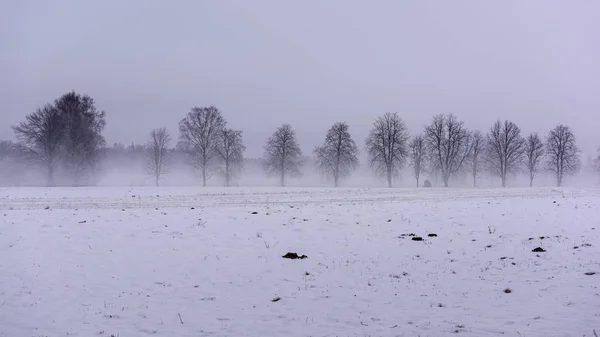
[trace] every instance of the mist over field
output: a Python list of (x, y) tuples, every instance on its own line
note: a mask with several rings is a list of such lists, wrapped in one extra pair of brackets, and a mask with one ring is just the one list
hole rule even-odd
[[(397, 112), (407, 147), (414, 136), (423, 135), (436, 116), (452, 114), (470, 132), (480, 131), (485, 139), (496, 120), (513, 122), (523, 139), (536, 132), (545, 144), (550, 131), (562, 124), (575, 136), (579, 163), (576, 172), (565, 174), (564, 185), (595, 186), (599, 175), (594, 173), (600, 142), (597, 127), (599, 121), (600, 43), (597, 36), (599, 4), (587, 1), (512, 1), (492, 4), (465, 0), (430, 4), (385, 1), (377, 5), (343, 1), (298, 3), (288, 2), (235, 2), (201, 3), (186, 0), (176, 7), (170, 3), (137, 1), (84, 3), (64, 0), (47, 3), (4, 1), (0, 6), (0, 74), (0, 140), (13, 142), (0, 147), (1, 184), (8, 185), (153, 185), (141, 155), (121, 148), (146, 145), (151, 131), (163, 128), (170, 137), (169, 149), (181, 146), (180, 122), (193, 110), (216, 106), (230, 130), (241, 132), (243, 170), (231, 173), (231, 185), (279, 185), (281, 178), (267, 177), (258, 161), (264, 162), (265, 144), (279, 126), (290, 125), (304, 162), (287, 183), (298, 186), (331, 186), (335, 178), (324, 179), (316, 169), (315, 147), (321, 146), (330, 127), (339, 121), (346, 124), (357, 149), (358, 164), (351, 163), (350, 172), (340, 172), (340, 186), (387, 186), (386, 169), (368, 162), (372, 156), (364, 146), (378, 118)], [(38, 142), (27, 144), (28, 162), (19, 162), (24, 153), (9, 153), (8, 148), (28, 141), (13, 129), (38, 110), (53, 104), (70, 92), (93, 100), (92, 110), (105, 115), (94, 122), (96, 132), (93, 158), (76, 164), (72, 158), (82, 158), (84, 151), (61, 141), (60, 150), (71, 155), (70, 164), (61, 163), (48, 174), (45, 159), (31, 160), (31, 153), (45, 147)], [(480, 187), (528, 185), (522, 163), (505, 171), (500, 161), (495, 170), (480, 166)], [(164, 185), (203, 185), (203, 177), (179, 152), (171, 170), (160, 179)], [(427, 164), (420, 185), (427, 179), (434, 185), (469, 186), (466, 164), (459, 169), (437, 163), (443, 173), (435, 175)], [(397, 149), (401, 159), (388, 158), (394, 178), (391, 186), (416, 186), (407, 150)], [(66, 111), (68, 99), (53, 108), (71, 123), (64, 127), (74, 132), (75, 114)], [(534, 185), (545, 186), (553, 184), (544, 164)], [(224, 185), (225, 175), (206, 172), (207, 185)], [(214, 166), (214, 158), (209, 158), (207, 166)], [(445, 171), (453, 177), (444, 182)]]
[(155, 0), (0, 0), (0, 337), (99, 336), (299, 336), (521, 336), (597, 336), (600, 331), (600, 259), (600, 2), (589, 0), (420, 0), (416, 1), (294, 0), (167, 1)]
[[(97, 180), (92, 186), (117, 186), (132, 187), (155, 186), (155, 178), (146, 171), (147, 162), (145, 158), (123, 158), (112, 160), (101, 161)], [(0, 177), (0, 186), (46, 186), (46, 175), (40, 170), (27, 169), (26, 164), (5, 159), (0, 161), (0, 167), (3, 173)], [(175, 163), (169, 168), (169, 172), (162, 177), (160, 185), (165, 187), (190, 186), (196, 186), (201, 192), (202, 186), (202, 179), (199, 172), (187, 163), (186, 159), (182, 158), (180, 162)], [(246, 159), (243, 171), (232, 181), (232, 186), (256, 187), (265, 186), (279, 186), (279, 181), (277, 177), (269, 177), (264, 171), (259, 159)], [(340, 186), (345, 187), (386, 187), (386, 180), (378, 175), (374, 174), (368, 166), (363, 164), (348, 177), (342, 180)], [(308, 161), (302, 168), (302, 176), (289, 179), (288, 186), (297, 187), (333, 187), (333, 182), (315, 169), (314, 162)], [(600, 187), (600, 175), (591, 168), (583, 171), (571, 177), (565, 182), (566, 186), (575, 187)], [(400, 175), (394, 183), (394, 187), (403, 188), (413, 188), (417, 186), (410, 167), (403, 169)], [(535, 187), (549, 187), (556, 186), (556, 178), (552, 172), (541, 172), (535, 181)], [(485, 188), (501, 187), (500, 178), (485, 173), (478, 179), (478, 187)], [(466, 172), (452, 179), (451, 187), (468, 188), (473, 188), (472, 177)], [(524, 187), (529, 186), (529, 178), (522, 173), (509, 177), (508, 187)], [(207, 185), (211, 187), (219, 187), (225, 184), (223, 176), (218, 173), (213, 173), (210, 178)], [(441, 178), (434, 175), (425, 174), (421, 181), (430, 180), (434, 187), (444, 187)], [(71, 186), (69, 179), (64, 179), (62, 185), (59, 178), (59, 184), (63, 186)]]

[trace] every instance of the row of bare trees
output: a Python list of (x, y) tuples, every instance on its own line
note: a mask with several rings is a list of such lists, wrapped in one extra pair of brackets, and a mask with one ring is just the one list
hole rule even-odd
[[(179, 149), (188, 154), (191, 164), (201, 171), (203, 186), (207, 185), (208, 180), (212, 174), (215, 167), (224, 175), (226, 186), (229, 186), (233, 178), (240, 170), (243, 164), (243, 153), (246, 149), (243, 143), (242, 131), (229, 128), (220, 110), (213, 106), (206, 107), (195, 107), (179, 122)], [(169, 171), (171, 137), (165, 128), (152, 130), (147, 144), (148, 154), (148, 160), (147, 172), (153, 175), (158, 187), (161, 176)]]
[[(467, 172), (472, 175), (474, 187), (481, 172), (485, 171), (498, 177), (503, 187), (512, 173), (527, 172), (531, 186), (537, 174), (544, 169), (556, 173), (557, 185), (562, 185), (565, 176), (576, 172), (580, 165), (579, 153), (574, 134), (568, 126), (560, 125), (552, 130), (544, 140), (536, 133), (523, 137), (518, 126), (510, 121), (496, 121), (486, 134), (469, 130), (454, 114), (442, 114), (434, 117), (431, 123), (425, 126), (423, 133), (411, 138), (405, 123), (398, 113), (386, 113), (376, 119), (364, 144), (369, 166), (376, 173), (384, 177), (390, 187), (406, 164), (410, 164), (418, 187), (423, 173), (441, 176), (444, 186), (449, 186), (452, 177)], [(92, 173), (105, 142), (102, 133), (105, 126), (105, 113), (97, 109), (92, 98), (72, 92), (26, 116), (25, 121), (13, 128), (20, 148), (29, 162), (45, 168), (49, 185), (54, 185), (56, 171), (61, 170), (73, 179), (72, 184), (81, 184), (85, 173)], [(214, 172), (221, 173), (228, 187), (243, 167), (245, 146), (242, 131), (229, 128), (221, 111), (213, 106), (192, 108), (179, 124), (179, 138), (177, 149), (187, 154), (191, 164), (201, 172), (204, 187)], [(359, 148), (350, 133), (348, 124), (338, 121), (327, 131), (323, 144), (312, 150), (317, 168), (337, 186), (359, 166)], [(294, 131), (290, 124), (284, 124), (269, 137), (264, 147), (263, 166), (268, 175), (277, 175), (282, 186), (286, 184), (286, 178), (300, 175), (303, 156)], [(147, 157), (146, 171), (153, 176), (157, 185), (169, 169), (172, 152), (172, 137), (164, 127), (151, 131), (144, 149)], [(597, 167), (600, 171), (600, 149)]]
[(526, 139), (521, 134), (520, 128), (511, 121), (496, 121), (485, 136), (480, 131), (468, 131), (463, 123), (451, 114), (435, 116), (431, 124), (425, 127), (424, 135), (415, 136), (410, 143), (410, 159), (418, 186), (420, 174), (425, 171), (428, 165), (431, 172), (440, 172), (443, 178), (444, 186), (448, 187), (450, 177), (462, 171), (469, 171), (473, 178), (473, 185), (477, 187), (477, 176), (484, 170), (500, 178), (503, 187), (507, 185), (509, 175), (524, 171), (528, 174), (531, 187), (537, 174), (544, 169), (555, 173), (558, 187), (562, 185), (564, 176), (576, 172), (580, 165), (579, 152), (573, 132), (568, 126), (560, 125), (550, 131), (544, 143), (537, 133), (532, 133)]
[[(421, 175), (426, 172), (440, 174), (445, 187), (449, 186), (451, 177), (466, 171), (473, 176), (473, 185), (477, 186), (478, 175), (484, 170), (500, 178), (502, 186), (507, 186), (507, 180), (510, 175), (522, 171), (527, 172), (532, 186), (535, 177), (543, 168), (555, 172), (558, 186), (562, 185), (564, 176), (576, 172), (579, 167), (579, 152), (574, 135), (569, 127), (561, 125), (550, 131), (544, 143), (537, 133), (532, 133), (526, 138), (522, 137), (520, 129), (515, 123), (508, 121), (496, 121), (486, 135), (478, 131), (470, 131), (452, 114), (442, 114), (434, 117), (431, 123), (425, 127), (423, 134), (410, 138), (406, 125), (398, 113), (387, 113), (376, 119), (365, 143), (369, 164), (374, 171), (386, 178), (389, 187), (393, 186), (393, 181), (408, 160), (412, 168), (418, 187)], [(340, 178), (346, 176), (358, 166), (358, 148), (348, 132), (348, 125), (344, 123), (335, 123), (327, 133), (324, 145), (314, 150), (318, 168), (332, 178), (335, 186), (338, 186)]]

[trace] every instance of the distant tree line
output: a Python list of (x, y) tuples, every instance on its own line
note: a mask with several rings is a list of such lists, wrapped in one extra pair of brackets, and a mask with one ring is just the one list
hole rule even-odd
[[(243, 169), (245, 148), (242, 131), (229, 128), (221, 111), (214, 106), (194, 107), (180, 120), (178, 141), (174, 145), (172, 137), (164, 127), (150, 131), (147, 144), (126, 147), (117, 143), (109, 149), (102, 134), (106, 124), (106, 113), (96, 108), (94, 100), (86, 95), (70, 92), (27, 115), (24, 121), (13, 127), (17, 142), (0, 141), (0, 162), (7, 158), (18, 158), (25, 167), (37, 167), (45, 172), (47, 185), (55, 186), (57, 174), (62, 177), (61, 184), (86, 185), (94, 183), (99, 161), (108, 153), (115, 157), (122, 156), (122, 160), (142, 159), (145, 163), (145, 170), (158, 186), (163, 176), (169, 173), (174, 158), (182, 158), (201, 173), (203, 187), (215, 173), (223, 177), (225, 185), (229, 186)], [(411, 168), (417, 187), (424, 173), (440, 177), (445, 187), (449, 186), (453, 177), (466, 173), (472, 176), (474, 186), (478, 186), (478, 177), (484, 171), (499, 178), (502, 186), (507, 186), (509, 178), (516, 173), (526, 173), (531, 187), (539, 172), (545, 170), (554, 173), (557, 186), (562, 186), (566, 177), (578, 171), (581, 167), (580, 154), (573, 131), (566, 125), (557, 125), (543, 140), (537, 132), (523, 136), (519, 127), (512, 121), (496, 121), (486, 133), (468, 129), (454, 114), (439, 114), (420, 133), (411, 137), (405, 123), (398, 113), (386, 113), (375, 119), (364, 145), (369, 167), (392, 187), (401, 170), (407, 166)], [(327, 131), (322, 145), (316, 147), (312, 152), (316, 168), (337, 187), (341, 182), (359, 167), (359, 148), (352, 137), (347, 122), (336, 122)], [(287, 178), (300, 176), (304, 159), (294, 130), (290, 124), (283, 124), (265, 142), (262, 168), (269, 175), (277, 176), (281, 186), (285, 186)], [(594, 162), (595, 168), (600, 173), (600, 148)]]

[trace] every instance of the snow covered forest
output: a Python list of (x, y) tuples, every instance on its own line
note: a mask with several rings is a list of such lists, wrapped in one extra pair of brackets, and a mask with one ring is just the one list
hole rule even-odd
[[(357, 186), (419, 187), (444, 186), (484, 187), (505, 186), (595, 185), (600, 177), (600, 148), (596, 154), (584, 154), (580, 151), (574, 131), (567, 125), (561, 124), (550, 130), (522, 131), (516, 122), (505, 120), (490, 121), (489, 130), (469, 130), (468, 121), (459, 120), (454, 114), (440, 114), (431, 118), (431, 123), (420, 130), (408, 130), (401, 113), (373, 114), (373, 125), (349, 125), (343, 121), (333, 124), (314, 149), (300, 148), (293, 126), (284, 123), (271, 135), (265, 134), (264, 156), (257, 158), (245, 158), (244, 131), (228, 128), (226, 113), (213, 106), (195, 107), (181, 114), (178, 134), (171, 134), (164, 125), (148, 131), (148, 141), (138, 144), (109, 144), (102, 131), (110, 121), (110, 113), (96, 106), (93, 98), (85, 94), (70, 92), (24, 116), (23, 122), (13, 126), (14, 140), (0, 141), (0, 185), (9, 186), (181, 185), (224, 186), (238, 185)], [(352, 130), (370, 128), (367, 139), (353, 139)]]

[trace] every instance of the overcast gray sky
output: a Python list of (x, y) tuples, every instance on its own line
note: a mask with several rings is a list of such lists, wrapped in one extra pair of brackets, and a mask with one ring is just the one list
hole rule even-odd
[(100, 109), (107, 111), (107, 142), (143, 143), (150, 129), (165, 126), (177, 135), (177, 122), (194, 106), (214, 105), (220, 108), (231, 126), (243, 129), (250, 156), (261, 156), (263, 143), (280, 123), (290, 123), (296, 130), (304, 153), (310, 153), (334, 121), (347, 121), (358, 143), (362, 145), (374, 118), (385, 112), (399, 112), (413, 133), (419, 132), (434, 114), (454, 112), (470, 127), (486, 131), (497, 118), (514, 120), (525, 134), (536, 130), (544, 135), (559, 122), (571, 125), (585, 151), (594, 151), (600, 142), (600, 2), (596, 0), (430, 1), (356, 1), (342, 0), (314, 1), (240, 1), (58, 0), (49, 1), (1, 0), (0, 13), (0, 139), (13, 139), (10, 127), (38, 107), (71, 90), (92, 95)]

